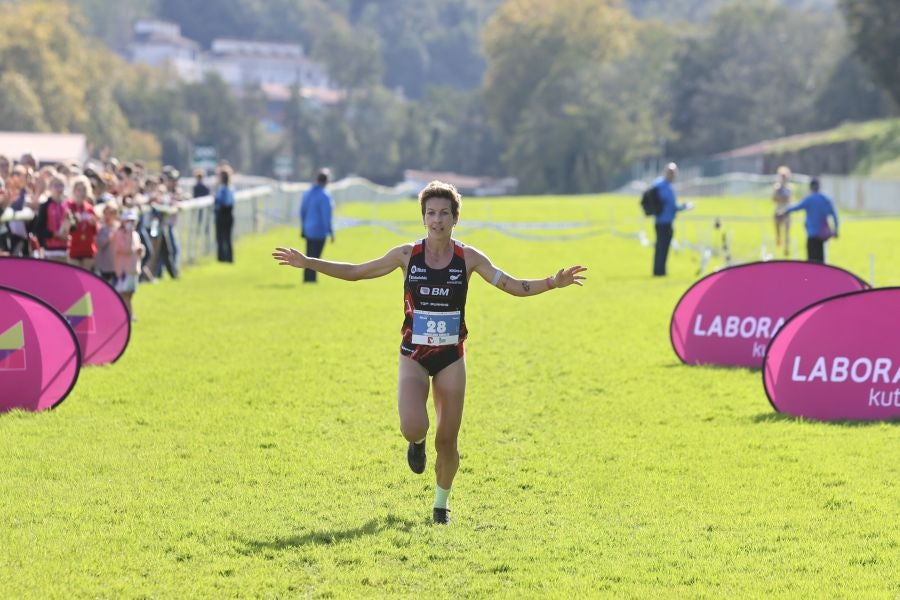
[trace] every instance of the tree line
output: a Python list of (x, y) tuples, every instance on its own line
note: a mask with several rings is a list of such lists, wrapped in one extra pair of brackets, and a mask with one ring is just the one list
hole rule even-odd
[[(120, 155), (187, 166), (193, 145), (211, 145), (239, 169), (270, 175), (275, 157), (288, 154), (301, 177), (326, 164), (339, 175), (358, 174), (383, 183), (397, 182), (405, 168), (516, 176), (524, 193), (576, 193), (605, 190), (613, 178), (636, 159), (656, 156), (678, 158), (709, 155), (763, 139), (895, 114), (900, 98), (897, 57), (900, 53), (900, 5), (890, 0), (840, 0), (836, 11), (824, 0), (781, 4), (766, 0), (715, 3), (596, 0), (423, 0), (411, 3), (400, 0), (209, 0), (202, 13), (177, 0), (128, 0), (112, 5), (94, 0), (40, 0), (7, 4), (0, 16), (0, 129), (85, 132), (97, 148), (108, 144)], [(179, 21), (186, 36), (208, 43), (214, 37), (229, 36), (300, 42), (347, 92), (342, 102), (321, 107), (294, 89), (287, 107), (283, 132), (275, 135), (259, 127), (266, 103), (260, 89), (243, 89), (239, 99), (215, 76), (193, 85), (177, 81), (171, 73), (130, 65), (88, 39), (87, 34), (101, 36), (112, 48), (128, 39), (122, 30), (143, 15)]]

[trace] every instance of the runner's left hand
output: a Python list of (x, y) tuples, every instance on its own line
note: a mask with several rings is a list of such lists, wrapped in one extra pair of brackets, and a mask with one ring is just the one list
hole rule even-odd
[(583, 286), (582, 281), (587, 279), (586, 277), (579, 274), (587, 270), (587, 267), (578, 265), (564, 269), (560, 269), (553, 278), (554, 286), (558, 288), (566, 287), (573, 284), (580, 286)]

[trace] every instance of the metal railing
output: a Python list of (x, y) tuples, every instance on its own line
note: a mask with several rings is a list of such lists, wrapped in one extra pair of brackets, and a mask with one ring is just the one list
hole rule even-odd
[[(863, 177), (824, 175), (820, 179), (822, 192), (831, 197), (840, 209), (856, 211), (875, 215), (900, 216), (900, 180), (881, 180)], [(713, 177), (698, 177), (676, 181), (675, 185), (676, 193), (684, 198), (718, 196), (755, 197), (770, 198), (775, 180), (775, 176), (747, 173), (730, 173)], [(795, 187), (795, 198), (803, 198), (811, 176), (793, 173), (790, 178)], [(649, 185), (649, 181), (634, 180), (615, 193), (639, 195)]]
[[(260, 178), (254, 178), (255, 186), (235, 192), (234, 221), (233, 239), (237, 240), (244, 235), (262, 233), (274, 227), (290, 225), (299, 228), (299, 207), (302, 194), (311, 186), (306, 183), (281, 183), (270, 180), (268, 184), (260, 185)], [(182, 201), (178, 226), (181, 248), (181, 259), (183, 264), (190, 264), (205, 256), (215, 253), (215, 232), (212, 196)], [(406, 186), (386, 187), (380, 186), (361, 178), (347, 178), (328, 185), (328, 190), (337, 205), (348, 202), (387, 202), (409, 197), (416, 192)]]

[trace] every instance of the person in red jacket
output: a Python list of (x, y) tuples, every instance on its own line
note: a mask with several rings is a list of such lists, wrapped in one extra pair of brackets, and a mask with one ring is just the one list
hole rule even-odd
[(96, 236), (99, 229), (98, 219), (91, 201), (92, 187), (87, 177), (79, 176), (72, 181), (72, 198), (69, 203), (69, 208), (75, 220), (75, 225), (71, 232), (69, 240), (69, 263), (92, 271), (97, 251)]

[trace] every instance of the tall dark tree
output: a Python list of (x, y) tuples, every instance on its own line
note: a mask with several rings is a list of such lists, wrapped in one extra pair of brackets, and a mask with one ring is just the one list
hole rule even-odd
[(805, 131), (815, 122), (815, 105), (818, 91), (839, 55), (841, 30), (830, 17), (818, 14), (788, 11), (764, 0), (732, 4), (718, 12), (700, 35), (686, 40), (677, 57), (671, 83), (672, 126), (679, 137), (668, 148), (675, 156), (707, 155), (770, 138)]
[(228, 160), (235, 168), (244, 169), (249, 158), (244, 136), (245, 128), (245, 116), (240, 104), (226, 83), (216, 74), (207, 74), (202, 82), (186, 85), (184, 89), (186, 108), (198, 116), (198, 128), (195, 140), (197, 144), (214, 146), (219, 157)]
[(851, 39), (861, 60), (870, 67), (877, 81), (890, 93), (896, 104), (900, 107), (900, 3), (895, 0), (840, 0), (840, 6), (846, 21)]
[(896, 107), (887, 91), (876, 82), (870, 69), (861, 62), (858, 56), (849, 51), (837, 62), (819, 90), (815, 106), (816, 121), (813, 126), (818, 129), (829, 128), (846, 121), (863, 121), (890, 116)]

